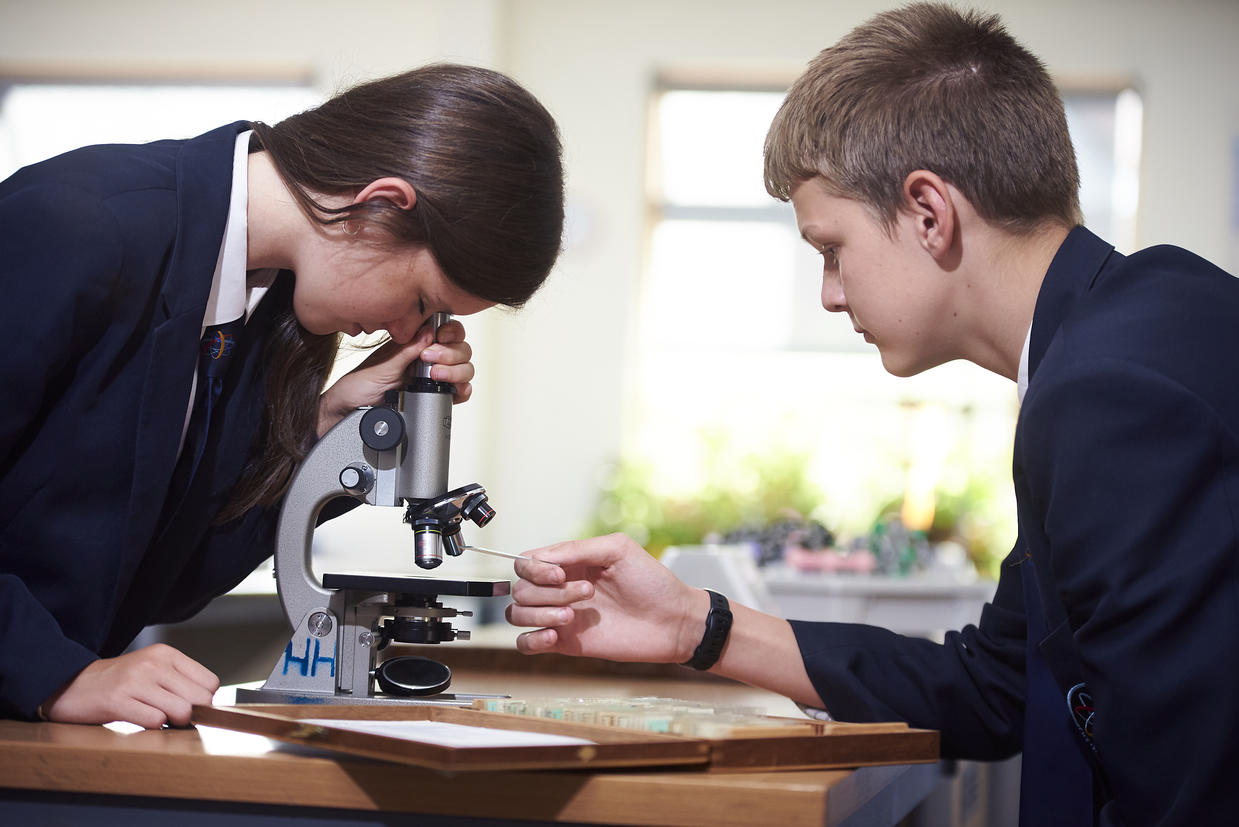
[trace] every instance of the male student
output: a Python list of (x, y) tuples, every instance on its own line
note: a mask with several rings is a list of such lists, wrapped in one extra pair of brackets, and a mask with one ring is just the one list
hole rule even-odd
[(538, 629), (520, 635), (521, 651), (568, 653), (627, 661), (680, 662), (773, 690), (846, 721), (897, 719), (941, 731), (944, 756), (996, 760), (1023, 751), (1021, 823), (1034, 825), (1234, 823), (1239, 805), (1239, 488), (1239, 280), (1182, 249), (1160, 246), (1126, 257), (1081, 226), (1076, 164), (1061, 102), (1043, 65), (1005, 32), (998, 18), (918, 3), (875, 17), (820, 54), (790, 91), (767, 137), (765, 175), (770, 193), (793, 204), (800, 232), (823, 257), (822, 305), (847, 315), (893, 375), (911, 375), (960, 358), (1017, 381), (1022, 402), (1013, 447), (1019, 536), (977, 625), (947, 635), (942, 645), (860, 625), (784, 621), (681, 583), (632, 541), (619, 535), (553, 545), (518, 563), (509, 621)]

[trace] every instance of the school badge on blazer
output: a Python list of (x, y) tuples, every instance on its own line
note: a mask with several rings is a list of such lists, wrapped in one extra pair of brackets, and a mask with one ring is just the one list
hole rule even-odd
[(1095, 712), (1091, 695), (1088, 691), (1085, 683), (1078, 683), (1067, 692), (1067, 703), (1072, 719), (1086, 744), (1095, 751), (1096, 749), (1093, 738), (1093, 724)]
[(215, 361), (225, 359), (230, 356), (235, 346), (235, 336), (232, 331), (223, 328), (227, 326), (221, 326), (208, 331), (208, 335), (204, 337), (202, 344), (203, 356), (210, 360)]

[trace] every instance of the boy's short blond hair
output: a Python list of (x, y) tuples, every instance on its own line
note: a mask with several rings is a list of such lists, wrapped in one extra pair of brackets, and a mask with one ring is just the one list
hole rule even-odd
[(776, 198), (788, 200), (793, 186), (820, 175), (834, 192), (868, 205), (889, 230), (901, 206), (903, 181), (912, 170), (927, 169), (957, 187), (985, 220), (1015, 232), (1028, 232), (1049, 222), (1071, 226), (1082, 223), (1078, 197), (1079, 177), (1062, 101), (1042, 62), (1008, 35), (997, 16), (962, 11), (937, 3), (918, 3), (878, 15), (817, 56), (791, 88), (768, 133), (765, 146), (766, 189)]

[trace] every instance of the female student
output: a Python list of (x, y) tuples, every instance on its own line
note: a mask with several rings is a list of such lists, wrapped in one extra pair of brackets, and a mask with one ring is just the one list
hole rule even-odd
[[(496, 304), (518, 307), (541, 286), (558, 255), (563, 220), (561, 150), (554, 120), (528, 92), (498, 72), (438, 64), (365, 84), (275, 125), (239, 122), (188, 140), (87, 147), (20, 170), (0, 185), (0, 323), (7, 345), (0, 367), (0, 715), (78, 722), (128, 720), (147, 727), (187, 723), (191, 704), (208, 702), (219, 681), (205, 667), (165, 645), (122, 654), (144, 625), (187, 618), (238, 582), (272, 551), (277, 508), (296, 465), (316, 438), (357, 406), (377, 404), (417, 357), (433, 364), (432, 377), (457, 387), (457, 402), (469, 397), (473, 366), (459, 321), (440, 328), (437, 344), (421, 326), (434, 311), (466, 316)], [(356, 370), (323, 392), (340, 336), (381, 330), (392, 339)]]

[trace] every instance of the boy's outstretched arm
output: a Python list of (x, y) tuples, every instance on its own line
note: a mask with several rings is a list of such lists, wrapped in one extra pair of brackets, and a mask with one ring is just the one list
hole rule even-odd
[[(710, 599), (704, 590), (687, 586), (631, 539), (621, 534), (558, 544), (526, 553), (532, 559), (516, 561), (515, 568), (520, 579), (513, 588), (513, 603), (507, 608), (507, 620), (518, 627), (541, 627), (518, 636), (518, 649), (525, 654), (552, 652), (630, 662), (687, 662), (702, 639)], [(728, 641), (712, 672), (778, 693), (807, 705), (823, 706), (807, 675), (795, 636), (785, 620), (732, 603), (733, 622)]]

